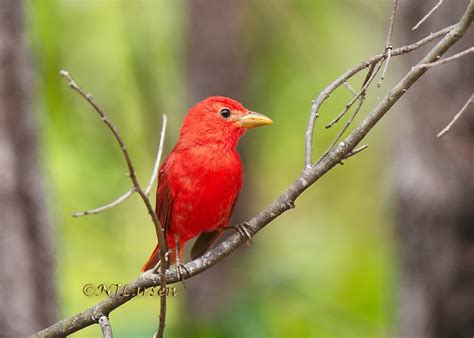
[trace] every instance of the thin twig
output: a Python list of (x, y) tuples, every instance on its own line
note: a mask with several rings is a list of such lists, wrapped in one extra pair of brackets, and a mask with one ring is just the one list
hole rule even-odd
[(108, 209), (112, 208), (126, 200), (129, 197), (135, 192), (135, 188), (133, 186), (132, 188), (112, 202), (103, 206), (94, 209), (83, 211), (73, 211), (72, 216), (75, 217), (79, 217), (88, 215), (97, 214)]
[(372, 64), (371, 65), (368, 71), (361, 87), (361, 88), (365, 87), (369, 80), (371, 79), (374, 72), (375, 68), (378, 63), (378, 62)]
[[(68, 85), (85, 99), (94, 109), (99, 115), (101, 119), (107, 126), (113, 135), (120, 147), (123, 156), (126, 163), (133, 186), (140, 196), (145, 205), (150, 216), (154, 224), (159, 244), (160, 259), (164, 262), (165, 261), (167, 248), (163, 229), (154, 210), (148, 197), (143, 190), (138, 180), (134, 166), (124, 142), (117, 129), (100, 106), (96, 103), (91, 94), (86, 94), (70, 75), (67, 71), (61, 69), (60, 74), (68, 81)], [(166, 311), (166, 291), (160, 297), (160, 312), (159, 337), (163, 337), (165, 323)], [(166, 290), (166, 264), (162, 264), (160, 272), (160, 287), (164, 290)]]
[(335, 119), (334, 119), (325, 126), (326, 130), (330, 128), (340, 120), (353, 105), (357, 99), (362, 101), (365, 99), (365, 95), (367, 87), (371, 84), (370, 83), (369, 81), (372, 77), (373, 72), (377, 64), (372, 64), (368, 72), (364, 81), (361, 89), (346, 105), (343, 111), (337, 115)]
[(442, 5), (443, 1), (444, 0), (439, 0), (439, 2), (423, 17), (412, 29), (412, 31), (414, 31), (419, 28), (419, 26), (431, 16), (434, 12), (438, 10), (438, 8)]
[(399, 1), (395, 0), (393, 2), (392, 11), (391, 15), (389, 19), (389, 25), (385, 46), (385, 65), (381, 76), (377, 85), (377, 87), (380, 87), (385, 77), (385, 74), (391, 59), (392, 45), (392, 38), (394, 25), (394, 21), (396, 14), (397, 6), (398, 2)]
[(449, 33), (455, 29), (457, 25), (451, 25), (440, 30), (427, 36), (412, 44), (394, 49), (392, 52), (392, 56), (403, 55), (401, 54), (406, 54), (418, 48), (423, 46), (428, 43), (432, 41)]
[(364, 100), (366, 91), (371, 83), (375, 78), (381, 67), (382, 62), (375, 64), (374, 69), (372, 66), (367, 75), (371, 75), (365, 82), (361, 90), (359, 102), (356, 108), (349, 119), (344, 126), (338, 133), (327, 149), (325, 153), (321, 156), (320, 161), (326, 156), (328, 155), (335, 145), (340, 139), (345, 132), (350, 126), (363, 105)]
[[(285, 212), (291, 209), (296, 199), (307, 189), (333, 168), (364, 139), (374, 127), (390, 110), (393, 106), (428, 69), (415, 66), (409, 70), (403, 78), (386, 94), (356, 128), (326, 157), (321, 161), (303, 171), (291, 186), (267, 207), (246, 223), (249, 234), (253, 236), (260, 231), (268, 224)], [(95, 323), (102, 314), (111, 312), (135, 297), (135, 292), (125, 295), (112, 295), (77, 314), (53, 324), (49, 327), (35, 334), (34, 337), (51, 336), (64, 336), (78, 331)], [(234, 233), (201, 257), (184, 265), (190, 274), (181, 277), (188, 279), (203, 272), (224, 259), (240, 246), (245, 243), (245, 239), (238, 233)], [(428, 63), (436, 60), (437, 56), (442, 55), (463, 36), (471, 24), (474, 17), (474, 1), (471, 1), (459, 22), (452, 28), (452, 32), (444, 37), (440, 42), (427, 53), (420, 63)], [(128, 284), (130, 290), (141, 290), (160, 285), (162, 276), (147, 271)], [(175, 267), (166, 271), (166, 280), (168, 284), (179, 282), (178, 269)], [(343, 78), (350, 73), (358, 73), (357, 67), (366, 68), (369, 64), (358, 65), (333, 82), (330, 86), (334, 85)], [(425, 43), (432, 40), (432, 36), (423, 39)], [(403, 50), (408, 52), (411, 47), (406, 45)], [(418, 41), (416, 48), (420, 46)], [(328, 96), (328, 90), (324, 93)]]
[(355, 96), (357, 95), (357, 93), (353, 87), (351, 86), (349, 82), (345, 81), (344, 83), (343, 81), (344, 86)]
[(99, 318), (98, 322), (101, 328), (102, 332), (103, 338), (113, 338), (112, 328), (110, 323), (108, 317), (104, 315), (103, 315)]
[(429, 68), (447, 63), (453, 61), (470, 53), (473, 53), (474, 51), (474, 47), (470, 47), (470, 48), (454, 55), (441, 60), (425, 64), (420, 65), (420, 67)]
[(333, 120), (326, 124), (325, 128), (328, 129), (330, 128), (340, 120), (347, 112), (353, 105), (357, 100), (362, 101), (364, 100), (365, 87), (364, 85), (364, 89), (360, 91), (346, 104), (344, 108)]
[(153, 169), (153, 172), (145, 192), (146, 195), (149, 196), (152, 186), (156, 179), (158, 174), (158, 170), (160, 163), (163, 151), (164, 142), (166, 131), (167, 121), (167, 117), (164, 113), (162, 119), (162, 126), (159, 144), (158, 150), (156, 158)]
[[(309, 170), (312, 165), (312, 154), (313, 134), (316, 120), (320, 107), (329, 96), (341, 85), (360, 71), (378, 62), (385, 57), (385, 52), (375, 55), (350, 69), (323, 89), (315, 100), (313, 100), (308, 123), (305, 135), (305, 170)], [(447, 34), (453, 30), (457, 25), (451, 25), (427, 36), (412, 44), (397, 48), (392, 50), (391, 57), (407, 54), (442, 36)]]
[(356, 108), (349, 119), (344, 126), (338, 133), (325, 152), (320, 158), (318, 162), (319, 162), (326, 157), (340, 139), (344, 133), (348, 128), (359, 111), (362, 106), (363, 102), (363, 99), (360, 99), (358, 104)]
[(360, 147), (353, 150), (347, 154), (344, 158), (345, 159), (347, 159), (359, 153), (364, 150), (368, 147), (367, 143), (366, 145), (364, 145)]
[(387, 35), (386, 40), (385, 47), (387, 50), (391, 44), (393, 32), (394, 22), (395, 17), (397, 8), (398, 0), (393, 0), (392, 11), (391, 15), (389, 18), (389, 26)]
[[(167, 118), (165, 114), (163, 114), (163, 119), (160, 140), (157, 155), (155, 161), (154, 166), (150, 180), (148, 185), (145, 191), (146, 195), (149, 196), (150, 191), (158, 173), (158, 169), (161, 159), (162, 154), (167, 123)], [(79, 217), (88, 215), (97, 214), (106, 210), (112, 208), (121, 203), (131, 196), (136, 190), (133, 185), (132, 188), (112, 202), (103, 206), (94, 209), (83, 211), (74, 211), (72, 214), (73, 217)]]
[(392, 50), (392, 46), (390, 45), (389, 45), (386, 50), (387, 55), (384, 67), (380, 78), (378, 84), (377, 82), (377, 87), (381, 87), (381, 85), (384, 79), (385, 79), (385, 75), (390, 61), (391, 59)]
[(454, 117), (448, 125), (441, 131), (437, 134), (438, 139), (439, 138), (441, 137), (449, 131), (452, 126), (461, 116), (467, 109), (470, 104), (474, 101), (474, 94), (471, 94), (470, 98), (467, 101), (461, 109)]
[(339, 163), (340, 165), (344, 165), (343, 159), (344, 160), (345, 160), (356, 155), (368, 147), (368, 145), (364, 145), (360, 147), (356, 149), (355, 149), (347, 154)]

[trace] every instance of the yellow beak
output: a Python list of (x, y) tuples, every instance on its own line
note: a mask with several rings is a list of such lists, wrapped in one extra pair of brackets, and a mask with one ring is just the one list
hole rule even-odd
[(242, 116), (238, 121), (238, 122), (242, 127), (249, 128), (253, 128), (266, 125), (272, 124), (273, 122), (271, 119), (264, 115), (259, 113), (253, 112), (249, 112), (251, 113)]

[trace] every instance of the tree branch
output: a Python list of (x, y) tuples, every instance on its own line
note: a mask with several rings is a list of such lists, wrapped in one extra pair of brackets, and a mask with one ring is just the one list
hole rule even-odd
[(349, 82), (345, 81), (344, 83), (343, 81), (344, 86), (355, 96), (357, 95), (357, 93), (353, 87), (351, 86)]
[(452, 126), (461, 116), (467, 109), (467, 108), (474, 100), (474, 94), (471, 94), (470, 98), (467, 101), (461, 109), (454, 117), (448, 125), (441, 131), (437, 134), (438, 139), (439, 138), (441, 137), (449, 131)]
[(376, 64), (372, 64), (372, 65), (365, 79), (361, 89), (358, 93), (355, 93), (355, 95), (346, 105), (343, 111), (337, 115), (335, 119), (334, 119), (325, 126), (326, 129), (329, 129), (341, 119), (353, 105), (357, 99), (358, 100), (363, 101), (364, 99), (365, 93), (368, 87), (377, 73), (378, 69), (374, 72), (375, 66), (380, 64), (378, 63)]
[(474, 52), (474, 47), (472, 47), (468, 49), (454, 55), (450, 57), (433, 62), (424, 64), (420, 65), (425, 68), (429, 68), (447, 63), (458, 59), (461, 57)]
[(390, 61), (391, 60), (392, 46), (392, 39), (394, 23), (398, 2), (398, 0), (393, 0), (392, 11), (391, 15), (389, 18), (389, 26), (386, 40), (385, 49), (385, 65), (383, 69), (382, 74), (376, 87), (380, 87), (385, 77), (386, 72)]
[[(134, 190), (139, 194), (154, 224), (159, 244), (160, 258), (161, 262), (166, 262), (166, 243), (163, 229), (153, 208), (147, 194), (143, 191), (136, 175), (134, 166), (124, 142), (118, 130), (108, 117), (101, 107), (96, 103), (91, 94), (86, 94), (70, 75), (67, 71), (61, 70), (60, 75), (62, 76), (68, 81), (68, 85), (85, 99), (94, 109), (98, 113), (102, 120), (107, 126), (113, 135), (120, 147), (123, 156), (129, 171), (129, 176), (132, 182)], [(158, 333), (159, 333), (158, 337), (163, 337), (166, 313), (166, 291), (160, 296), (160, 323)], [(160, 280), (159, 284), (162, 289), (166, 290), (166, 264), (161, 264)], [(158, 154), (161, 155), (159, 149)], [(103, 314), (108, 315), (108, 312)]]
[(132, 188), (122, 195), (115, 200), (107, 204), (97, 208), (89, 210), (81, 211), (73, 211), (72, 214), (73, 217), (80, 217), (88, 215), (97, 214), (104, 211), (108, 209), (110, 209), (121, 203), (127, 199), (135, 192), (135, 188), (133, 186)]
[(164, 113), (163, 115), (162, 126), (160, 137), (159, 145), (157, 154), (153, 169), (152, 175), (145, 191), (145, 193), (148, 197), (149, 195), (152, 187), (158, 175), (158, 171), (163, 151), (164, 142), (166, 131), (167, 121), (167, 117)]
[[(436, 46), (430, 50), (426, 56), (401, 79), (352, 132), (327, 155), (314, 165), (306, 165), (302, 173), (288, 189), (277, 199), (247, 223), (247, 229), (250, 235), (255, 235), (272, 221), (286, 211), (292, 208), (297, 197), (345, 158), (353, 150), (378, 122), (417, 80), (428, 70), (420, 65), (435, 61), (438, 56), (442, 55), (457, 41), (462, 37), (474, 19), (474, 1), (471, 0), (462, 18)], [(133, 292), (129, 295), (116, 295), (108, 297), (92, 307), (80, 313), (56, 323), (37, 334), (37, 336), (56, 335), (54, 336), (70, 334), (95, 323), (101, 315), (109, 313), (135, 296)], [(223, 259), (246, 241), (240, 234), (234, 233), (203, 256), (186, 264), (186, 268), (189, 272), (184, 278), (190, 278), (206, 270)], [(321, 102), (314, 103), (311, 112), (311, 116), (315, 115), (319, 106), (329, 95), (336, 88), (354, 74), (373, 63), (379, 61), (383, 56), (383, 54), (370, 59), (350, 70), (331, 84), (320, 94)], [(129, 284), (131, 290), (147, 288), (158, 285), (163, 276), (147, 271)], [(165, 275), (167, 283), (174, 283), (178, 281), (177, 267), (166, 271)], [(405, 46), (403, 50), (408, 50), (411, 46)], [(432, 35), (423, 40), (431, 39)]]
[[(148, 196), (158, 174), (158, 170), (162, 155), (167, 123), (167, 118), (165, 114), (163, 114), (162, 126), (160, 140), (157, 155), (155, 161), (154, 166), (150, 180), (146, 189), (144, 193)], [(133, 185), (132, 188), (112, 202), (103, 206), (94, 209), (83, 211), (75, 211), (72, 213), (73, 217), (79, 217), (93, 214), (97, 214), (108, 209), (112, 208), (126, 200), (129, 197), (137, 190)]]
[(367, 145), (368, 144), (364, 145), (358, 148), (353, 150), (348, 153), (347, 154), (344, 158), (345, 159), (347, 159), (351, 157), (356, 155), (367, 148), (369, 146)]
[(326, 156), (340, 139), (345, 132), (350, 126), (363, 105), (365, 98), (366, 92), (371, 83), (375, 78), (380, 69), (382, 63), (376, 63), (371, 66), (368, 72), (366, 78), (360, 91), (346, 106), (344, 110), (336, 117), (336, 119), (329, 123), (325, 128), (329, 128), (333, 125), (338, 122), (341, 117), (351, 108), (357, 98), (359, 101), (359, 103), (349, 119), (331, 143), (322, 157)]
[(385, 47), (387, 50), (391, 44), (393, 32), (394, 22), (395, 17), (397, 8), (398, 0), (393, 0), (392, 8), (392, 12), (390, 17), (389, 18), (389, 26), (386, 41)]
[(113, 338), (112, 328), (109, 321), (108, 317), (104, 315), (102, 315), (99, 319), (99, 321), (98, 322), (101, 328), (103, 336), (103, 338)]
[[(315, 123), (320, 108), (323, 102), (342, 84), (362, 70), (381, 60), (385, 56), (385, 52), (374, 56), (352, 68), (335, 80), (323, 90), (315, 100), (313, 100), (308, 124), (305, 135), (306, 139), (305, 146), (305, 168), (307, 169), (311, 167), (312, 163), (312, 151), (313, 135)], [(391, 57), (407, 54), (436, 39), (451, 32), (457, 25), (452, 25), (428, 36), (410, 45), (405, 46), (392, 50)]]
[(439, 2), (423, 17), (412, 29), (412, 31), (414, 31), (425, 21), (436, 11), (437, 11), (440, 6), (442, 5), (443, 1), (444, 0), (439, 0)]

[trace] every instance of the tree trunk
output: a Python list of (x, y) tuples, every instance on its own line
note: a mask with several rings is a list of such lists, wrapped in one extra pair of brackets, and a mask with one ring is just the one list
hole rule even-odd
[[(436, 134), (445, 127), (474, 91), (474, 71), (472, 57), (468, 56), (455, 62), (431, 70), (407, 95), (407, 99), (398, 120), (394, 137), (396, 141), (396, 174), (398, 205), (397, 215), (399, 227), (401, 262), (400, 316), (399, 328), (401, 337), (433, 338), (440, 337), (472, 337), (474, 332), (474, 117), (472, 106), (443, 138), (437, 139)], [(468, 2), (459, 0), (446, 3), (414, 33), (409, 29), (431, 9), (436, 1), (417, 1), (417, 5), (403, 3), (399, 18), (406, 18), (404, 41), (414, 41), (421, 36), (453, 23), (460, 17)], [(450, 55), (469, 47), (474, 43), (472, 29), (460, 42)], [(418, 61), (416, 54), (406, 56), (410, 66)]]
[(38, 165), (34, 117), (31, 107), (31, 88), (30, 69), (26, 52), (23, 25), (22, 1), (14, 0), (3, 0), (0, 6), (0, 185), (0, 250), (1, 271), (0, 276), (0, 336), (5, 337), (24, 337), (52, 323), (55, 318), (55, 308), (53, 262), (51, 251), (51, 229), (46, 212)]

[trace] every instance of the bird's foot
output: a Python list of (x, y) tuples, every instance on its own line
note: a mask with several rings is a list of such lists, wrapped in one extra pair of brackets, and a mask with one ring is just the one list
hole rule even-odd
[(181, 282), (184, 288), (186, 288), (186, 285), (184, 281), (184, 276), (181, 272), (181, 269), (183, 269), (188, 276), (188, 277), (192, 275), (191, 274), (188, 268), (183, 264), (178, 261), (176, 263), (176, 268), (178, 280), (179, 281)]
[(181, 244), (175, 236), (176, 247), (176, 251), (175, 249), (176, 255), (176, 260), (175, 262), (178, 280), (182, 282), (184, 288), (186, 288), (186, 284), (185, 284), (183, 275), (181, 273), (181, 269), (185, 269), (183, 270), (189, 275), (187, 276), (191, 276), (190, 272), (186, 267), (185, 265), (180, 262), (180, 252)]
[(246, 242), (247, 246), (249, 246), (253, 244), (253, 242), (252, 237), (247, 229), (247, 227), (250, 225), (246, 222), (244, 222), (234, 226), (230, 226), (229, 228), (239, 232), (239, 233)]

